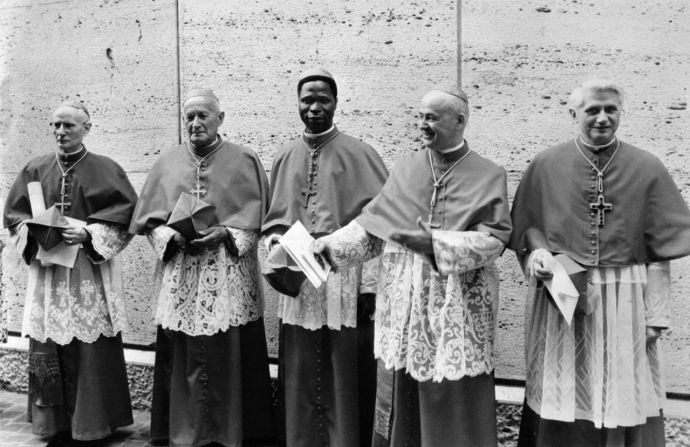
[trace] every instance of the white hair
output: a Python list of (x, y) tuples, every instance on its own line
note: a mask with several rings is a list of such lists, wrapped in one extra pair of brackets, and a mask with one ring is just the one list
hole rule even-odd
[(600, 92), (611, 92), (617, 95), (621, 106), (623, 102), (623, 89), (616, 83), (610, 79), (596, 78), (584, 82), (573, 90), (570, 95), (568, 102), (568, 106), (570, 110), (575, 110), (583, 105), (585, 98), (585, 94), (587, 91)]

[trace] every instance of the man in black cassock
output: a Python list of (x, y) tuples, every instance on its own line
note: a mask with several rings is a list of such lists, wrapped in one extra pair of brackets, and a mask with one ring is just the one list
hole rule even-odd
[(506, 173), (502, 168), (470, 149), (463, 135), (469, 118), (467, 94), (455, 87), (439, 87), (428, 92), (422, 99), (419, 110), (419, 126), (424, 149), (403, 154), (396, 162), (382, 190), (351, 223), (316, 242), (314, 250), (325, 253), (337, 271), (380, 254), (375, 325), (374, 354), (379, 359), (373, 445), (379, 447), (497, 446), (493, 349), (496, 307), (498, 303), (498, 271), (493, 261), (503, 252), (511, 231), (506, 190)]
[[(376, 261), (362, 267), (362, 263), (342, 272), (330, 274), (322, 287), (316, 289), (307, 281), (295, 284), (290, 276), (278, 289), (292, 290), (296, 296), (281, 295), (279, 310), (281, 321), (280, 356), (280, 384), (284, 393), (285, 433), (288, 446), (348, 446), (368, 445), (371, 439), (375, 392), (376, 368), (373, 356), (373, 321)], [(371, 146), (340, 131), (332, 122), (338, 99), (337, 83), (329, 72), (318, 67), (302, 74), (297, 85), (299, 113), (305, 128), (303, 134), (283, 146), (275, 156), (271, 173), (270, 208), (261, 228), (270, 246), (293, 224), (299, 220), (314, 237), (328, 234), (349, 223), (379, 191), (388, 175), (385, 165)]]
[[(257, 155), (252, 149), (230, 143), (217, 132), (225, 117), (218, 99), (209, 89), (193, 89), (183, 103), (183, 118), (189, 141), (172, 147), (161, 155), (149, 172), (130, 226), (131, 233), (146, 234), (157, 256), (154, 284), (157, 301), (154, 320), (159, 326), (157, 341), (152, 410), (151, 437), (155, 440), (169, 440), (171, 446), (199, 446), (215, 443), (230, 447), (240, 447), (250, 440), (274, 438), (273, 417), (267, 351), (263, 319), (263, 293), (260, 282), (257, 249), (262, 219), (266, 211), (268, 186), (265, 172)], [(185, 236), (170, 226), (168, 220), (183, 192), (214, 207), (214, 220), (204, 222), (212, 225), (201, 230), (199, 235)]]
[[(657, 339), (669, 323), (670, 273), (669, 261), (690, 254), (690, 212), (667, 170), (658, 158), (619, 139), (616, 134), (620, 119), (623, 99), (620, 87), (611, 81), (594, 79), (574, 89), (568, 107), (580, 130), (575, 137), (536, 155), (523, 176), (516, 193), (512, 211), (514, 229), (509, 247), (517, 252), (530, 282), (527, 309), (525, 344), (527, 379), (519, 443), (521, 447), (562, 445), (587, 447), (612, 446), (651, 447), (664, 445), (663, 403), (665, 398), (661, 378)], [(552, 278), (555, 264), (569, 265), (579, 296), (570, 324), (554, 302), (543, 282)]]
[[(71, 440), (90, 441), (106, 437), (117, 427), (132, 424), (132, 414), (120, 332), (127, 329), (125, 297), (122, 285), (120, 262), (116, 256), (130, 241), (127, 229), (136, 201), (136, 195), (122, 168), (111, 159), (88, 151), (82, 142), (91, 127), (89, 112), (82, 103), (68, 101), (57, 108), (51, 123), (58, 147), (55, 151), (32, 159), (21, 171), (10, 190), (5, 204), (4, 223), (29, 269), (22, 334), (30, 337), (29, 368), (29, 416), (35, 434), (52, 438), (50, 446), (67, 445)], [(63, 215), (80, 221), (60, 230), (63, 244), (79, 247), (74, 266), (48, 265), (36, 259), (39, 247), (33, 234), (29, 232), (26, 223), (33, 215), (27, 186), (28, 182), (40, 182), (45, 207), (56, 206)]]

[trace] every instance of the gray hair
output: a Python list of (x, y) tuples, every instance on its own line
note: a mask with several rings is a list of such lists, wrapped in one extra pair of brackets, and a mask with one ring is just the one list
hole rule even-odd
[(585, 98), (585, 94), (587, 91), (600, 92), (611, 92), (617, 95), (621, 106), (623, 103), (623, 89), (616, 83), (610, 79), (596, 78), (584, 82), (573, 90), (570, 95), (568, 102), (568, 106), (570, 110), (574, 110), (580, 107), (584, 102)]

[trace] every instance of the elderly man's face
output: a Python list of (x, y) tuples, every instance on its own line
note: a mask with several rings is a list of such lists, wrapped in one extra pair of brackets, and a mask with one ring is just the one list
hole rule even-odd
[(73, 107), (65, 106), (60, 106), (53, 114), (51, 125), (58, 147), (63, 151), (67, 153), (75, 152), (81, 149), (84, 136), (88, 135), (91, 125), (87, 116), (83, 111)]
[(575, 118), (578, 122), (582, 136), (585, 142), (592, 145), (600, 145), (608, 143), (613, 137), (619, 125), (621, 110), (620, 98), (615, 92), (605, 91), (593, 91), (589, 90), (585, 92), (583, 104), (573, 112)]
[(330, 129), (333, 124), (333, 118), (337, 103), (328, 83), (320, 80), (308, 82), (303, 84), (299, 93), (299, 114), (309, 133), (321, 133)]
[(453, 102), (448, 98), (449, 94), (439, 91), (431, 91), (423, 97), (419, 111), (419, 126), (423, 145), (431, 150), (440, 151), (457, 146), (463, 141), (463, 135), (465, 124), (465, 117), (452, 107)]
[(211, 144), (216, 140), (218, 128), (222, 123), (224, 118), (224, 113), (219, 110), (218, 103), (212, 98), (203, 96), (189, 98), (184, 104), (183, 109), (183, 117), (186, 130), (189, 136), (190, 142), (197, 147), (203, 147)]

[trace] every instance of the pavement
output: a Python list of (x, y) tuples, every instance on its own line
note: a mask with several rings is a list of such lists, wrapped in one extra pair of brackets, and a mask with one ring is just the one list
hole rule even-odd
[[(49, 439), (39, 437), (31, 433), (31, 425), (27, 420), (26, 410), (27, 406), (27, 395), (23, 394), (0, 391), (0, 447), (44, 447)], [(135, 410), (133, 414), (134, 424), (127, 427), (118, 428), (115, 433), (101, 443), (101, 447), (144, 447), (155, 446), (148, 442), (148, 437), (150, 417), (149, 412)], [(155, 447), (160, 447), (159, 443)]]
[[(31, 429), (31, 424), (27, 422), (26, 410), (27, 406), (27, 395), (5, 391), (0, 391), (0, 447), (44, 447), (49, 440), (32, 434)], [(159, 447), (167, 445), (158, 443), (154, 444), (148, 441), (149, 433), (150, 413), (147, 411), (133, 410), (134, 423), (127, 427), (118, 428), (114, 434), (99, 443), (99, 447)], [(666, 417), (666, 429), (667, 447), (681, 447), (690, 446), (690, 420), (688, 416), (690, 408), (690, 401), (670, 401), (672, 409), (670, 417)], [(502, 433), (506, 436), (500, 437), (499, 446), (504, 447), (515, 447), (516, 441), (518, 419), (517, 423), (499, 411), (499, 425), (511, 428), (510, 433)], [(522, 389), (507, 387), (497, 387), (497, 394), (500, 398), (499, 401), (513, 403), (523, 398)], [(274, 445), (264, 445), (259, 447), (277, 447)], [(520, 407), (513, 405), (507, 405), (515, 409)]]

